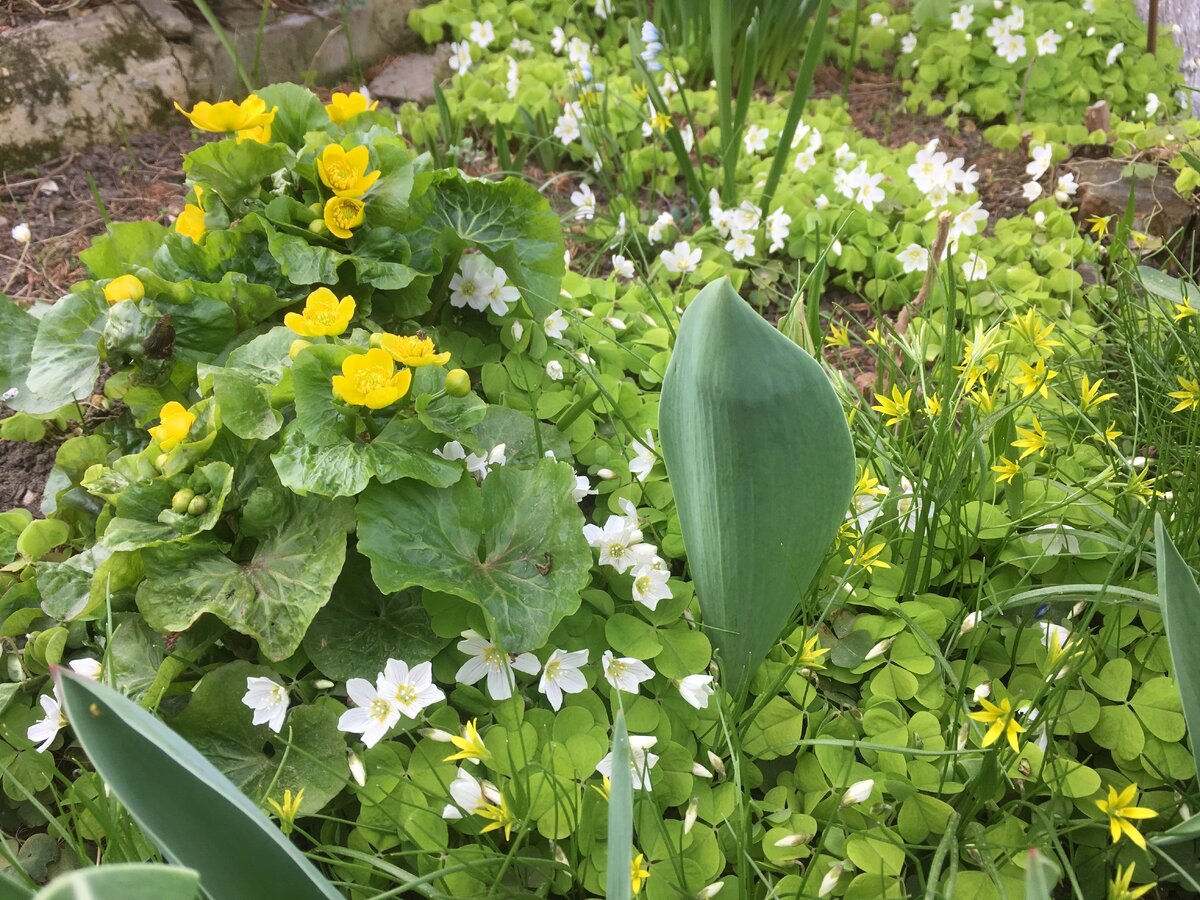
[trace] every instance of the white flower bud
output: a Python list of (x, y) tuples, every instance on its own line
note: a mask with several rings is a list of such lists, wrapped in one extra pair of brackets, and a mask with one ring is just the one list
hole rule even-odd
[(893, 637), (877, 643), (870, 649), (864, 658), (866, 662), (877, 658), (881, 656), (890, 649), (896, 638)]
[(455, 736), (444, 730), (436, 728), (424, 728), (417, 731), (419, 735), (430, 740), (443, 743), (450, 743)]
[(697, 900), (710, 900), (719, 894), (723, 888), (723, 881), (719, 881), (711, 884), (702, 889), (697, 895)]
[(520, 341), (524, 332), (524, 327), (520, 321), (513, 321), (511, 328), (512, 334), (514, 341)]
[(805, 845), (812, 839), (813, 835), (801, 833), (793, 833), (777, 840), (774, 845), (779, 848), (791, 848)]
[(836, 886), (844, 870), (844, 863), (839, 863), (831, 867), (822, 880), (818, 889), (818, 897), (824, 897), (831, 893)]
[(853, 784), (848, 788), (843, 796), (841, 803), (842, 806), (848, 806), (855, 805), (864, 801), (870, 797), (874, 787), (874, 779), (866, 779)]
[(711, 751), (707, 751), (708, 760), (713, 769), (719, 776), (724, 777), (726, 773), (725, 767), (722, 758)]
[(335, 686), (334, 682), (327, 679), (319, 679), (312, 684), (316, 690), (327, 690), (331, 689)]
[(29, 244), (32, 238), (31, 231), (27, 223), (20, 223), (11, 230), (11, 236), (14, 241), (20, 244)]
[(960, 627), (959, 636), (965, 635), (975, 628), (982, 616), (981, 612), (977, 611), (969, 614), (965, 617)]
[(366, 780), (366, 773), (365, 766), (361, 759), (353, 751), (349, 751), (347, 758), (348, 766), (353, 779), (360, 787), (365, 786)]
[(698, 763), (694, 763), (692, 769), (692, 773), (695, 777), (709, 779), (713, 778), (713, 773), (700, 764)]
[(687, 808), (684, 819), (683, 832), (686, 836), (694, 826), (697, 819), (698, 814), (699, 796), (693, 796), (690, 801)]
[(614, 479), (618, 476), (616, 472), (608, 468), (600, 468), (595, 474), (598, 479), (606, 481)]

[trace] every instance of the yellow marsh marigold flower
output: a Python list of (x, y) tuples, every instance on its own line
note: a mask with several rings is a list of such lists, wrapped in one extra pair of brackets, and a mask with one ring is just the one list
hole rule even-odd
[(265, 144), (271, 142), (271, 121), (264, 124), (236, 132), (236, 139), (239, 144), (248, 140)]
[(893, 426), (909, 416), (911, 399), (913, 393), (912, 389), (902, 393), (897, 386), (893, 385), (890, 396), (876, 393), (875, 397), (877, 405), (870, 407), (875, 411), (889, 417), (886, 422), (886, 426)]
[(333, 197), (324, 204), (323, 219), (330, 232), (337, 237), (345, 239), (352, 237), (352, 230), (362, 224), (364, 217), (364, 204), (356, 199), (340, 197)]
[(388, 333), (378, 334), (378, 346), (385, 350), (399, 363), (413, 368), (434, 365), (442, 366), (449, 360), (451, 355), (449, 351), (437, 353), (433, 340), (422, 333), (411, 336), (400, 336)]
[(321, 180), (337, 197), (350, 198), (358, 198), (365, 194), (380, 176), (380, 170), (368, 171), (370, 163), (368, 149), (364, 146), (359, 146), (347, 151), (338, 144), (329, 144), (316, 161), (316, 168)]
[(174, 228), (177, 232), (198, 242), (205, 233), (205, 213), (200, 203), (202, 189), (200, 185), (194, 185), (194, 191), (197, 203), (185, 205), (184, 209), (177, 217), (174, 224)]
[(337, 124), (341, 124), (362, 112), (373, 111), (379, 107), (379, 101), (370, 102), (368, 98), (360, 92), (356, 91), (348, 93), (333, 92), (331, 96), (331, 102), (324, 107), (331, 121)]
[(1019, 752), (1017, 735), (1027, 730), (1015, 720), (1015, 714), (1008, 698), (1004, 698), (998, 706), (985, 699), (979, 700), (984, 710), (969, 714), (970, 719), (991, 725), (982, 742), (982, 746), (986, 748), (996, 742), (1002, 736), (1006, 736), (1009, 744), (1014, 752)]
[(348, 403), (374, 409), (380, 409), (395, 403), (408, 392), (412, 377), (410, 369), (402, 369), (397, 372), (391, 356), (381, 349), (371, 349), (365, 353), (348, 356), (342, 363), (342, 374), (333, 376), (332, 387), (335, 395)]
[(646, 866), (644, 854), (638, 853), (631, 862), (631, 882), (632, 892), (635, 896), (639, 894), (645, 881), (650, 877), (650, 871)]
[(1168, 396), (1179, 401), (1172, 409), (1172, 413), (1182, 412), (1186, 410), (1200, 408), (1200, 379), (1187, 379), (1182, 376), (1177, 376), (1177, 380), (1181, 390), (1169, 392)]
[(151, 438), (158, 443), (162, 451), (168, 452), (176, 447), (188, 434), (196, 418), (194, 414), (175, 401), (170, 401), (160, 409), (160, 424), (148, 429)]
[(190, 112), (186, 111), (176, 102), (174, 108), (187, 117), (195, 127), (203, 131), (218, 133), (239, 132), (270, 125), (277, 111), (277, 107), (267, 110), (266, 102), (253, 93), (240, 103), (229, 100), (213, 104), (203, 101), (196, 104)]
[(304, 792), (303, 787), (293, 796), (291, 789), (285, 789), (281, 803), (269, 797), (267, 801), (276, 814), (280, 822), (281, 830), (285, 836), (290, 835), (294, 827), (295, 820), (298, 815)]
[(325, 287), (321, 287), (309, 293), (302, 313), (287, 313), (284, 319), (284, 324), (295, 333), (303, 337), (335, 336), (344, 333), (355, 311), (355, 302), (352, 296), (347, 295), (339, 301), (331, 290)]
[(490, 756), (490, 752), (484, 743), (478, 731), (477, 724), (477, 719), (472, 719), (464, 725), (462, 736), (451, 736), (450, 739), (454, 746), (458, 748), (458, 752), (446, 757), (443, 761), (465, 760), (476, 764)]
[(1154, 810), (1133, 806), (1137, 791), (1137, 784), (1131, 784), (1119, 793), (1109, 785), (1106, 799), (1094, 801), (1100, 811), (1108, 816), (1111, 836), (1114, 844), (1118, 842), (1123, 834), (1129, 837), (1132, 842), (1140, 848), (1146, 849), (1145, 839), (1134, 825), (1128, 820), (1153, 818), (1158, 815)]
[(1157, 882), (1141, 885), (1136, 888), (1132, 887), (1132, 879), (1134, 874), (1135, 864), (1131, 863), (1123, 871), (1119, 865), (1116, 874), (1109, 887), (1108, 900), (1138, 900), (1157, 886)]
[(103, 292), (107, 302), (110, 306), (123, 301), (139, 301), (145, 296), (145, 288), (140, 279), (133, 275), (127, 274), (113, 279), (104, 287)]

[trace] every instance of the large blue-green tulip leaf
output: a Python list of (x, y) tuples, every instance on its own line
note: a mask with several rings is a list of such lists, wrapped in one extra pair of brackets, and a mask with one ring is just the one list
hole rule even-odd
[(854, 485), (854, 453), (844, 413), (820, 364), (764, 321), (723, 278), (700, 291), (681, 319), (676, 346), (664, 379), (660, 415), (661, 444), (707, 633), (719, 651), (725, 688), (738, 697), (753, 671), (789, 623), (818, 570), (844, 516)]
[(1183, 713), (1198, 769), (1200, 769), (1200, 659), (1196, 655), (1193, 643), (1200, 634), (1200, 590), (1194, 576), (1167, 533), (1160, 515), (1155, 522), (1158, 590), (1166, 635), (1172, 659), (1174, 674), (1182, 699)]
[(207, 896), (227, 900), (261, 900), (268, 897), (287, 897), (296, 900), (340, 900), (340, 894), (241, 791), (190, 744), (155, 717), (109, 687), (58, 668), (55, 673), (67, 716), (81, 745), (104, 781), (167, 859), (200, 872), (200, 886)]

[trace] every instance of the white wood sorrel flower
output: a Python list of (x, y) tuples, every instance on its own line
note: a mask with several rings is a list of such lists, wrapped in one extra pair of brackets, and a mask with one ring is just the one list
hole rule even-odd
[[(650, 748), (654, 746), (657, 739), (652, 736), (629, 735), (629, 758), (632, 786), (634, 790), (651, 790), (650, 772), (659, 760), (659, 756), (650, 752)], [(596, 771), (606, 778), (611, 778), (613, 769), (613, 755), (611, 751), (596, 765)]]
[(587, 649), (568, 652), (556, 648), (545, 664), (538, 687), (539, 691), (545, 695), (555, 712), (561, 708), (564, 693), (574, 694), (586, 690), (587, 686), (586, 680), (580, 671), (580, 667), (587, 664), (589, 653)]
[(458, 643), (457, 649), (470, 657), (459, 669), (455, 677), (458, 683), (472, 685), (486, 676), (488, 694), (495, 700), (505, 700), (511, 698), (515, 682), (514, 669), (532, 675), (538, 674), (542, 666), (534, 655), (529, 653), (510, 655), (474, 631), (469, 630), (462, 633), (464, 639)]
[(252, 725), (266, 724), (274, 733), (280, 733), (289, 704), (286, 690), (273, 679), (265, 677), (248, 677), (246, 681), (247, 691), (242, 700), (243, 704), (253, 711)]
[(635, 694), (639, 693), (640, 684), (654, 677), (654, 672), (642, 661), (632, 658), (616, 658), (611, 650), (606, 650), (602, 657), (602, 670), (607, 681), (618, 690)]

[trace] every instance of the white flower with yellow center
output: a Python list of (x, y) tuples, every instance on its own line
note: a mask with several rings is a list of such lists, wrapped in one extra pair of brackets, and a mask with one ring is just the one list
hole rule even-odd
[(389, 658), (378, 682), (378, 689), (381, 694), (390, 695), (397, 708), (408, 718), (416, 719), (426, 707), (445, 699), (445, 693), (433, 683), (431, 662), (423, 662), (411, 668), (405, 662)]
[(587, 689), (587, 681), (580, 671), (580, 667), (588, 663), (589, 652), (587, 649), (568, 652), (556, 648), (545, 664), (537, 689), (545, 695), (555, 711), (561, 708), (564, 693), (571, 694), (579, 693)]
[(464, 639), (457, 644), (457, 649), (470, 657), (459, 669), (454, 678), (458, 683), (472, 685), (486, 677), (488, 694), (495, 700), (506, 700), (512, 696), (515, 685), (514, 669), (532, 675), (537, 675), (542, 667), (536, 657), (529, 653), (510, 655), (476, 632), (468, 630), (461, 633)]
[(347, 681), (347, 694), (356, 707), (346, 711), (339, 719), (338, 727), (341, 731), (360, 734), (364, 745), (369, 748), (377, 744), (399, 720), (400, 711), (393, 698), (364, 678), (353, 678)]
[(612, 687), (628, 693), (638, 694), (640, 684), (653, 678), (655, 673), (642, 661), (630, 657), (616, 658), (611, 650), (606, 650), (602, 657), (602, 669), (605, 677)]

